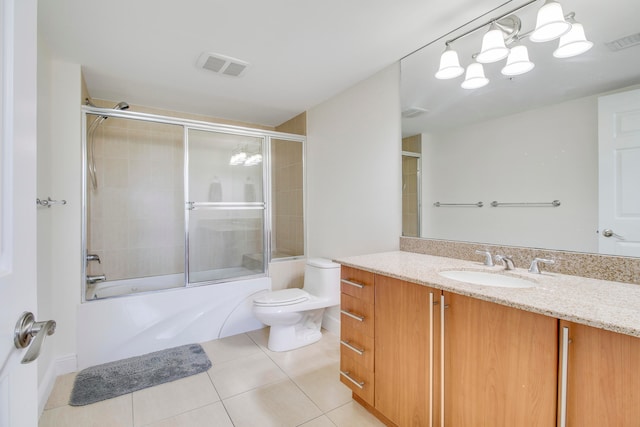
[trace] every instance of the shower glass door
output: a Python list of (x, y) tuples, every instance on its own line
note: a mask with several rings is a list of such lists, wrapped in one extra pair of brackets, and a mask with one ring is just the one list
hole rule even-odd
[(264, 274), (266, 270), (265, 229), (264, 163), (263, 158), (265, 141), (263, 137), (234, 134), (190, 128), (186, 128), (187, 154), (187, 173), (185, 186), (186, 226), (186, 245), (187, 282), (192, 285), (207, 282), (229, 281), (235, 278)]

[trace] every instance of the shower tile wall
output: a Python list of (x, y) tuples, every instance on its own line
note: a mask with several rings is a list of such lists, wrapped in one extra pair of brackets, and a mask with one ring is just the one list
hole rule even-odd
[(102, 264), (90, 262), (87, 274), (106, 274), (108, 280), (180, 273), (184, 272), (184, 213), (183, 132), (181, 127), (177, 126), (110, 118), (101, 124), (95, 133), (95, 156), (98, 184), (98, 190), (93, 190), (89, 183), (87, 218), (87, 252), (99, 254)]
[(275, 238), (273, 250), (275, 258), (286, 256), (304, 255), (303, 191), (303, 157), (302, 144), (298, 142), (272, 140), (272, 167), (274, 178), (273, 198), (274, 202), (273, 213), (275, 221), (273, 231)]

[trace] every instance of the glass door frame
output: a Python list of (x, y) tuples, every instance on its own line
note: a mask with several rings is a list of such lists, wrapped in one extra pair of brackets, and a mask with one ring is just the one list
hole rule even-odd
[[(259, 276), (269, 275), (268, 268), (271, 256), (272, 237), (271, 228), (272, 215), (271, 184), (271, 161), (270, 156), (272, 139), (294, 141), (302, 143), (303, 151), (303, 187), (305, 191), (303, 203), (303, 211), (306, 216), (306, 136), (247, 127), (179, 118), (175, 117), (125, 110), (119, 110), (81, 105), (82, 157), (81, 189), (82, 193), (81, 238), (81, 251), (79, 255), (82, 267), (81, 298), (82, 303), (87, 302), (85, 297), (87, 269), (86, 261), (87, 249), (87, 202), (88, 198), (87, 173), (87, 119), (88, 114), (166, 124), (170, 124), (183, 126), (184, 132), (187, 133), (187, 128), (251, 136), (264, 138), (263, 153), (263, 160), (266, 166), (262, 168), (265, 175), (263, 183), (264, 201), (266, 205), (264, 217), (264, 223), (265, 273)], [(304, 226), (304, 257), (307, 253), (307, 240), (306, 219), (305, 215)], [(186, 280), (187, 263), (185, 267), (185, 287), (189, 286)], [(183, 140), (186, 155), (187, 151), (186, 140)], [(210, 282), (203, 282), (199, 285), (203, 285)]]
[[(185, 238), (185, 287), (195, 287), (207, 284), (221, 283), (239, 280), (268, 276), (270, 245), (268, 229), (270, 228), (270, 218), (268, 214), (271, 204), (266, 202), (270, 199), (270, 187), (268, 179), (270, 164), (267, 146), (271, 139), (265, 135), (256, 135), (252, 132), (250, 133), (198, 128), (191, 126), (184, 126), (184, 168)], [(207, 280), (199, 282), (191, 282), (190, 275), (190, 212), (200, 207), (211, 210), (263, 210), (262, 229), (262, 251), (263, 273), (216, 280)], [(263, 159), (262, 166), (262, 202), (195, 202), (190, 200), (189, 191), (190, 184), (189, 173), (189, 130), (201, 131), (221, 134), (236, 135), (260, 139)]]

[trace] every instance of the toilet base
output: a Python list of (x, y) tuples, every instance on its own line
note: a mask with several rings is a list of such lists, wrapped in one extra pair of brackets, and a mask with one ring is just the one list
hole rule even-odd
[(272, 325), (270, 328), (269, 337), (267, 346), (269, 350), (276, 352), (288, 351), (312, 344), (320, 340), (323, 335), (320, 330), (324, 309), (318, 309), (307, 313), (303, 321), (293, 325)]

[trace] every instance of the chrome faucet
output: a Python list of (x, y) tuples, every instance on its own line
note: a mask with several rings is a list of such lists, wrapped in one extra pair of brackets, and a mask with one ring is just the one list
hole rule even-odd
[(551, 259), (537, 258), (535, 258), (532, 262), (528, 271), (531, 273), (541, 274), (538, 263), (551, 264), (555, 264), (555, 260)]
[(484, 265), (487, 266), (494, 266), (493, 260), (490, 252), (488, 251), (476, 250), (475, 253), (477, 254), (481, 254), (485, 255)]
[(505, 270), (511, 270), (515, 269), (515, 267), (514, 262), (512, 258), (513, 257), (500, 255), (499, 254), (495, 256), (495, 260), (503, 262), (504, 266), (505, 266)]
[(86, 261), (87, 263), (91, 261), (98, 261), (99, 264), (101, 264), (101, 259), (100, 261), (99, 255), (95, 254), (87, 254), (86, 257)]
[(106, 281), (106, 275), (102, 274), (103, 275), (86, 276), (86, 282), (89, 284), (94, 284), (98, 282)]

